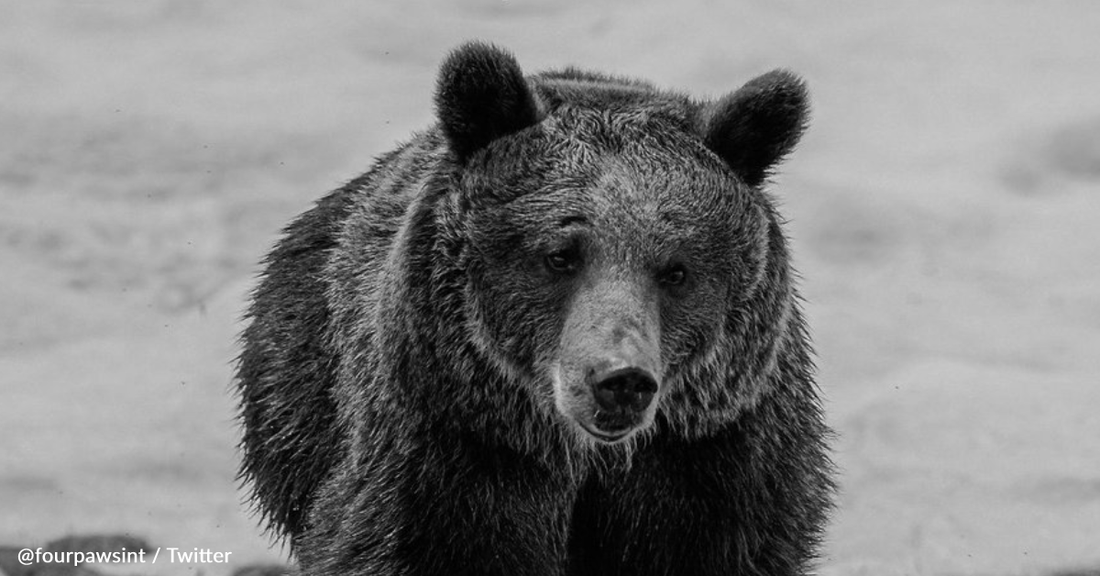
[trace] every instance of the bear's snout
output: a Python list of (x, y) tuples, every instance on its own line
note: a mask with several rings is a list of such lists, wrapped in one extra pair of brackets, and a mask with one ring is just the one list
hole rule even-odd
[(617, 443), (652, 425), (661, 394), (662, 374), (658, 299), (645, 283), (617, 278), (604, 278), (576, 295), (563, 328), (560, 353), (554, 374), (556, 404), (559, 412), (580, 428), (586, 436), (603, 443)]

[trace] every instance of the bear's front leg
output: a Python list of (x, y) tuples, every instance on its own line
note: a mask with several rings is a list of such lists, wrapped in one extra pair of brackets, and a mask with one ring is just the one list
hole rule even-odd
[(666, 437), (653, 438), (638, 451), (629, 470), (592, 480), (582, 489), (575, 508), (570, 544), (570, 575), (597, 576), (697, 576), (756, 574), (774, 576), (793, 576), (807, 573), (814, 558), (829, 507), (830, 480), (822, 474), (828, 464), (815, 439), (782, 434), (769, 438), (757, 437), (736, 424), (722, 434), (698, 442)]
[(373, 455), (354, 466), (345, 466), (327, 483), (311, 513), (312, 526), (296, 547), (304, 575), (501, 576), (561, 576), (565, 571), (567, 531), (576, 490), (564, 467), (548, 466), (544, 460), (505, 448), (487, 446), (468, 435), (457, 434), (405, 442), (390, 442), (385, 448), (375, 447)]

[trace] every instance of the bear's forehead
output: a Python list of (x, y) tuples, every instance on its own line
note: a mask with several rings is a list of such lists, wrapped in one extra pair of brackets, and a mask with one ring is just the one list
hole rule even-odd
[(646, 158), (628, 154), (605, 157), (598, 176), (589, 189), (590, 200), (606, 213), (620, 215), (629, 214), (636, 218), (654, 223), (690, 226), (696, 220), (727, 205), (737, 191), (731, 182), (714, 173), (694, 167), (681, 170), (648, 162)]
[(668, 131), (652, 132), (652, 126), (639, 132), (629, 128), (620, 128), (613, 120), (605, 120), (601, 128), (587, 126), (583, 134), (579, 135), (558, 125), (559, 134), (565, 141), (551, 153), (550, 171), (545, 178), (545, 189), (584, 190), (584, 195), (595, 201), (635, 212), (650, 206), (661, 211), (680, 209), (696, 212), (742, 192), (727, 166), (703, 145), (695, 135)]
[(617, 233), (625, 233), (630, 242), (651, 238), (688, 238), (716, 227), (723, 228), (744, 200), (741, 190), (732, 181), (705, 170), (691, 169), (681, 172), (652, 165), (643, 158), (629, 155), (605, 155), (595, 159), (589, 170), (577, 178), (569, 177), (568, 170), (535, 188), (529, 188), (505, 203), (512, 222), (525, 222), (540, 227), (552, 222), (581, 222), (596, 236), (612, 241)]

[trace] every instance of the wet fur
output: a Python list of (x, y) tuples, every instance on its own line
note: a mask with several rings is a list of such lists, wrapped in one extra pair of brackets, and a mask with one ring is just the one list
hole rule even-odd
[[(804, 574), (815, 556), (831, 503), (832, 483), (826, 443), (828, 435), (812, 378), (813, 366), (781, 224), (772, 199), (757, 186), (796, 142), (806, 122), (805, 88), (786, 71), (766, 75), (716, 103), (702, 103), (631, 80), (571, 69), (524, 78), (509, 54), (476, 42), (457, 50), (443, 66), (436, 105), (440, 123), (378, 160), (369, 172), (326, 197), (291, 225), (270, 255), (250, 310), (238, 374), (244, 430), (242, 476), (273, 533), (287, 537), (307, 574)], [(723, 322), (707, 333), (671, 332), (683, 349), (668, 351), (669, 380), (653, 425), (619, 446), (600, 445), (568, 424), (554, 408), (549, 372), (560, 318), (517, 328), (548, 334), (531, 341), (502, 342), (487, 328), (494, 310), (471, 291), (482, 265), (474, 248), (509, 239), (471, 236), (471, 217), (511, 201), (510, 190), (526, 190), (522, 179), (509, 188), (496, 185), (499, 175), (585, 166), (609, 150), (628, 151), (637, 170), (660, 165), (664, 146), (689, 147), (701, 167), (741, 179), (733, 227), (744, 232), (734, 258), (739, 264)], [(548, 167), (521, 151), (517, 131), (541, 139), (536, 122), (571, 160)]]

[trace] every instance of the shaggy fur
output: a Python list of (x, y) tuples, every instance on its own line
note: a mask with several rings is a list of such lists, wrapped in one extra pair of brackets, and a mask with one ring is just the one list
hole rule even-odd
[[(492, 46), (471, 42), (452, 53), (442, 67), (436, 98), (438, 125), (380, 159), (370, 172), (327, 197), (292, 224), (269, 257), (251, 309), (238, 374), (244, 430), (242, 475), (273, 532), (288, 537), (305, 574), (420, 575), (434, 574), (607, 575), (805, 574), (814, 559), (833, 494), (827, 435), (812, 375), (812, 361), (780, 218), (760, 183), (802, 135), (807, 113), (805, 86), (790, 72), (770, 72), (714, 103), (701, 102), (637, 81), (570, 69), (525, 78), (512, 56)], [(615, 444), (598, 440), (590, 431), (602, 424), (590, 380), (594, 365), (623, 357), (653, 375), (660, 387), (631, 432)]]

